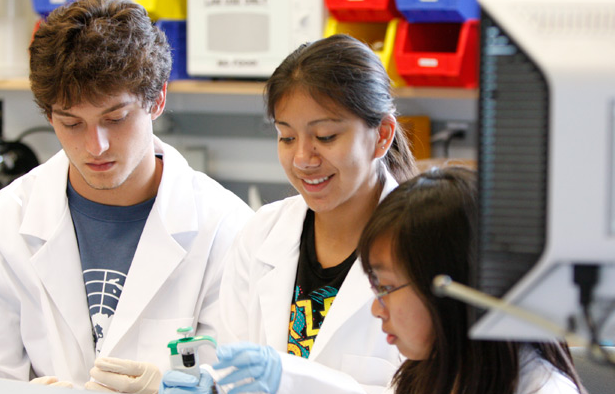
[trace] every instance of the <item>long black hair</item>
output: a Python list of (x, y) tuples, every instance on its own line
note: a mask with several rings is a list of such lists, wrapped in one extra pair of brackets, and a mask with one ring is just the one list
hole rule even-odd
[[(432, 169), (402, 184), (385, 198), (375, 211), (364, 229), (358, 249), (360, 253), (364, 270), (370, 272), (369, 249), (378, 237), (389, 236), (392, 240), (392, 254), (399, 267), (429, 310), (435, 333), (435, 340), (429, 356), (426, 360), (408, 360), (404, 362), (393, 378), (397, 393), (428, 394), (513, 394), (518, 383), (520, 342), (470, 340), (467, 335), (469, 323), (467, 305), (459, 301), (434, 295), (431, 289), (433, 278), (440, 274), (447, 274), (455, 281), (468, 285), (471, 266), (476, 254), (477, 192), (475, 171), (460, 167), (451, 167), (442, 169)], [(553, 342), (549, 343), (529, 343), (541, 356), (570, 378), (583, 393), (582, 385), (573, 366), (568, 348), (565, 344)]]

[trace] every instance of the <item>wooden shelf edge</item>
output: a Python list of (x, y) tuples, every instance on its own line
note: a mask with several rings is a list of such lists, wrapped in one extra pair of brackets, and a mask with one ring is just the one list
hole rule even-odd
[(0, 90), (15, 91), (30, 91), (30, 81), (26, 78), (17, 78), (15, 79), (0, 79)]
[(259, 81), (216, 80), (176, 80), (169, 82), (168, 92), (179, 93), (208, 94), (250, 95), (262, 95), (265, 87), (265, 82)]
[[(169, 93), (208, 94), (243, 95), (260, 96), (264, 93), (265, 82), (261, 81), (214, 80), (176, 80), (169, 82), (168, 89)], [(422, 98), (445, 99), (478, 99), (478, 89), (452, 88), (420, 87), (413, 87), (405, 86), (393, 88), (393, 93), (396, 98)], [(0, 79), (0, 91), (28, 91), (30, 87), (28, 78), (20, 78), (18, 79)]]
[(471, 99), (473, 100), (478, 99), (478, 89), (462, 88), (434, 87), (415, 87), (406, 86), (402, 87), (397, 87), (393, 89), (394, 96), (398, 98), (422, 98), (445, 99)]

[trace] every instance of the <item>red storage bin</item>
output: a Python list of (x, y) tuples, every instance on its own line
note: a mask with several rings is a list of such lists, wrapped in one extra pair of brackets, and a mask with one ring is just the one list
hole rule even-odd
[(386, 22), (401, 16), (395, 4), (395, 0), (325, 0), (325, 4), (329, 12), (336, 20), (346, 22)]
[(411, 23), (403, 20), (399, 25), (395, 44), (394, 53), (398, 73), (409, 86), (427, 86), (476, 88), (478, 83), (479, 20), (469, 20), (462, 23)]

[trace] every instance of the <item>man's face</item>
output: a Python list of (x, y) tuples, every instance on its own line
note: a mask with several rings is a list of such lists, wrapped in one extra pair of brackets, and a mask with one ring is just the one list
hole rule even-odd
[(70, 161), (69, 176), (72, 185), (79, 194), (94, 201), (110, 204), (112, 196), (113, 205), (130, 205), (116, 202), (138, 199), (143, 192), (144, 184), (148, 184), (154, 176), (156, 167), (153, 142), (152, 121), (160, 115), (164, 107), (165, 92), (163, 91), (158, 101), (150, 112), (142, 107), (141, 102), (135, 95), (126, 92), (106, 98), (96, 105), (88, 102), (84, 102), (67, 109), (57, 104), (53, 105), (50, 121), (60, 142)]

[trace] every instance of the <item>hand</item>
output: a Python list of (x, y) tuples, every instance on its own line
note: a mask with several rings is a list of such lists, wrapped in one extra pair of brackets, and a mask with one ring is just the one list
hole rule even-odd
[(90, 375), (96, 381), (90, 381), (85, 384), (85, 388), (89, 390), (113, 392), (148, 394), (153, 394), (157, 393), (161, 378), (161, 374), (158, 368), (154, 364), (143, 362), (139, 362), (131, 360), (107, 357), (102, 357), (95, 360), (95, 367), (90, 370)]
[(194, 376), (180, 371), (170, 370), (163, 375), (158, 394), (178, 394), (187, 393), (210, 394), (212, 393), (211, 388), (214, 383), (212, 377), (205, 371), (201, 370), (200, 380)]
[(234, 394), (244, 392), (262, 392), (272, 394), (277, 392), (280, 383), (282, 370), (281, 359), (278, 353), (271, 346), (263, 346), (247, 342), (232, 344), (219, 346), (217, 349), (217, 355), (220, 362), (214, 365), (213, 368), (218, 369), (226, 368), (231, 366), (237, 369), (230, 373), (218, 381), (218, 385), (224, 385), (241, 381), (248, 378), (252, 379), (235, 387), (228, 394)]
[(34, 384), (43, 385), (47, 385), (57, 387), (73, 388), (73, 384), (71, 382), (67, 381), (59, 381), (57, 377), (55, 376), (44, 376), (42, 377), (38, 377), (31, 380), (30, 383)]

